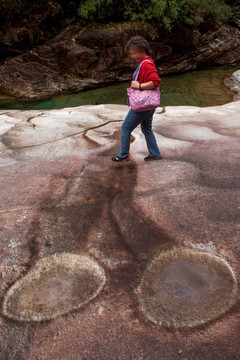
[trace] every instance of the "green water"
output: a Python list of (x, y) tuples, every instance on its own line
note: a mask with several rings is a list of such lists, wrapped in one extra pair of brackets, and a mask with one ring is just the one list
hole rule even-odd
[[(222, 66), (220, 67), (211, 67), (170, 76), (161, 76), (162, 81), (160, 89), (161, 93), (161, 106), (176, 105), (191, 105), (204, 107), (208, 106), (221, 105), (226, 103), (232, 101), (233, 93), (222, 83), (225, 76), (231, 76), (233, 72), (239, 69), (239, 66), (232, 68)], [(102, 104), (106, 103), (121, 104), (126, 104), (126, 88), (130, 86), (130, 80), (112, 85), (92, 90), (83, 91), (76, 93), (54, 96), (46, 100), (36, 101), (32, 102), (26, 101), (21, 101), (0, 93), (0, 109), (59, 109), (65, 107), (71, 107), (90, 104)]]

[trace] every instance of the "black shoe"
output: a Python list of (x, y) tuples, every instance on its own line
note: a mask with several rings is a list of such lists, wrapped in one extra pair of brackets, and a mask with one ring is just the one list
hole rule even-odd
[(112, 161), (119, 162), (125, 161), (129, 161), (130, 160), (128, 156), (127, 156), (123, 158), (116, 156), (117, 157), (112, 157)]
[(162, 159), (162, 155), (160, 156), (152, 156), (150, 153), (148, 156), (144, 158), (145, 161), (152, 160), (158, 160)]

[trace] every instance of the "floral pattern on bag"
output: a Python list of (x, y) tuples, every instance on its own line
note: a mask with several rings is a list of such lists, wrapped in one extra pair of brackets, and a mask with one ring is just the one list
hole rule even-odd
[[(153, 109), (159, 106), (160, 104), (160, 87), (155, 88), (153, 89), (143, 90), (135, 89), (131, 87), (127, 89), (127, 105), (131, 107), (133, 111), (145, 111)], [(136, 82), (141, 65), (144, 61), (150, 61), (148, 60), (144, 60), (140, 65), (138, 71), (136, 75), (135, 80)]]

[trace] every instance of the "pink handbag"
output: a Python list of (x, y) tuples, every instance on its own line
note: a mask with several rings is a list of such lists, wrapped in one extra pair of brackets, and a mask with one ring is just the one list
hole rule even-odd
[[(160, 88), (158, 87), (153, 89), (145, 90), (133, 89), (135, 88), (129, 87), (131, 88), (127, 88), (127, 105), (131, 107), (131, 109), (138, 112), (141, 111), (145, 111), (153, 109), (159, 106), (160, 104)], [(139, 69), (134, 80), (136, 81), (138, 76), (139, 71), (141, 66), (144, 61), (148, 61), (152, 62), (149, 60), (145, 60), (140, 64)]]

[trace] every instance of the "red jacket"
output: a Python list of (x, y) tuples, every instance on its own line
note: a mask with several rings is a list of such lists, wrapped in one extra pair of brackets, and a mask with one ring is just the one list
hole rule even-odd
[(162, 80), (161, 79), (158, 75), (157, 72), (156, 67), (152, 58), (148, 54), (148, 56), (141, 58), (139, 62), (141, 63), (144, 60), (148, 59), (152, 62), (146, 61), (141, 65), (139, 73), (139, 82), (141, 83), (145, 83), (151, 81), (152, 81), (155, 88), (159, 86)]

